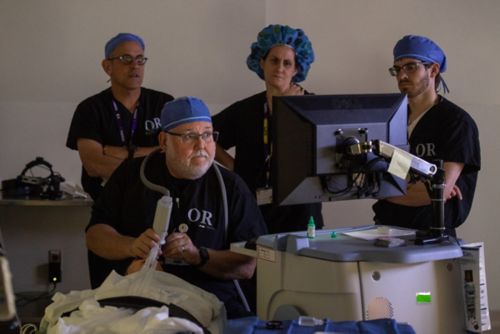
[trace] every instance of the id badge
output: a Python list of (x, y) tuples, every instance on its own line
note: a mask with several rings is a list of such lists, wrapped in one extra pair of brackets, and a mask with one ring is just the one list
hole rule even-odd
[(257, 204), (260, 205), (271, 204), (272, 202), (272, 188), (258, 188), (256, 192)]

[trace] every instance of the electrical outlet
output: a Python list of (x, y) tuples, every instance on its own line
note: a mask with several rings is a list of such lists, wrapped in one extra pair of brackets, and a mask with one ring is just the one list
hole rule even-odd
[(53, 249), (48, 251), (48, 280), (49, 284), (53, 284), (60, 283), (62, 279), (62, 272), (61, 268), (62, 260), (62, 255), (60, 250), (56, 249)]

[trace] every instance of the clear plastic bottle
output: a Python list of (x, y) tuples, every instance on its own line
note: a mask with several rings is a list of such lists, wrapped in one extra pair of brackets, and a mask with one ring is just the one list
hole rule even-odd
[(316, 235), (315, 234), (315, 230), (316, 228), (314, 218), (313, 216), (310, 216), (309, 221), (307, 227), (307, 237), (311, 239), (314, 239)]

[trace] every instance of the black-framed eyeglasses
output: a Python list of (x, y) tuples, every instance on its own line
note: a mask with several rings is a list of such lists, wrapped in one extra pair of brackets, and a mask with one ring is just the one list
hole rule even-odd
[(148, 58), (143, 56), (144, 55), (139, 55), (135, 57), (134, 57), (130, 55), (126, 54), (121, 56), (106, 58), (109, 60), (118, 60), (122, 63), (126, 65), (130, 65), (134, 62), (139, 65), (143, 65), (147, 62)]
[(213, 141), (215, 142), (218, 140), (219, 132), (215, 131), (206, 131), (202, 133), (191, 132), (181, 133), (183, 134), (166, 131), (168, 134), (179, 137), (181, 138), (182, 142), (187, 143), (193, 144), (196, 143), (201, 138), (204, 142), (209, 143)]
[(431, 64), (418, 61), (416, 62), (410, 62), (405, 64), (401, 66), (395, 65), (391, 67), (388, 69), (391, 76), (397, 76), (401, 70), (405, 73), (407, 74), (411, 74), (417, 71), (420, 65), (422, 65), (426, 67), (426, 68), (430, 66), (430, 65)]

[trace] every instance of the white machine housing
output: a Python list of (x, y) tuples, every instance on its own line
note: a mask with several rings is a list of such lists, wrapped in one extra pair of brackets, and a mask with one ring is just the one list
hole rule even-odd
[(308, 239), (305, 232), (261, 236), (257, 242), (257, 313), (260, 318), (268, 320), (285, 320), (294, 318), (298, 315), (306, 315), (338, 321), (357, 321), (381, 318), (392, 318), (399, 322), (408, 323), (419, 333), (465, 333), (463, 304), (459, 260), (462, 255), (462, 251), (459, 245), (449, 242), (419, 246), (408, 243), (403, 247), (388, 248), (375, 246), (373, 241), (361, 240), (344, 235), (337, 230), (332, 239), (332, 230), (318, 230), (316, 239)]

